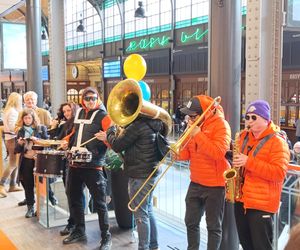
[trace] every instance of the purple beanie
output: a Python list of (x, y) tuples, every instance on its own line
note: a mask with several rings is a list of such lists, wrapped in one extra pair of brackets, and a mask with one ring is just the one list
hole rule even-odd
[(257, 114), (258, 115), (268, 121), (270, 121), (270, 108), (269, 103), (263, 100), (256, 100), (249, 104), (248, 108), (247, 109), (246, 114), (251, 113)]

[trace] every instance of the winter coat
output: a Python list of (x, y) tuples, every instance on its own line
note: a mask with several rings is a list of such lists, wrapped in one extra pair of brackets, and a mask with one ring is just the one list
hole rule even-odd
[[(230, 167), (229, 163), (225, 158), (226, 151), (228, 151), (230, 147), (231, 135), (231, 131), (228, 122), (225, 120), (222, 107), (218, 105), (218, 108), (213, 111), (209, 111), (206, 115), (204, 120), (200, 126), (201, 131), (191, 138), (187, 145), (182, 149), (179, 156), (179, 160), (190, 160), (190, 178), (192, 182), (206, 186), (212, 187), (225, 185), (225, 181), (223, 175), (224, 171)], [(212, 99), (205, 96), (201, 96), (200, 102), (203, 110), (206, 110)]]
[[(288, 146), (286, 142), (278, 133), (280, 129), (271, 122), (266, 129), (258, 138), (255, 138), (251, 132), (243, 131), (241, 135), (240, 150), (244, 149), (243, 153), (248, 155), (248, 159), (245, 166), (244, 183), (242, 190), (242, 200), (245, 209), (255, 209), (273, 213), (278, 212), (279, 205), (283, 182), (285, 178), (290, 156)], [(259, 150), (255, 153), (257, 147), (262, 139), (271, 134), (272, 135), (263, 145)], [(243, 146), (246, 135), (248, 136), (248, 140), (247, 144)]]
[[(113, 127), (107, 131), (107, 141), (111, 146), (114, 151), (118, 153), (123, 152), (124, 156), (124, 170), (127, 175), (132, 178), (147, 178), (152, 171), (159, 162), (158, 157), (158, 150), (156, 142), (156, 132), (163, 132), (163, 123), (159, 120), (140, 116), (124, 129), (124, 131), (118, 136), (114, 127)], [(159, 171), (156, 172), (154, 176), (158, 175)]]

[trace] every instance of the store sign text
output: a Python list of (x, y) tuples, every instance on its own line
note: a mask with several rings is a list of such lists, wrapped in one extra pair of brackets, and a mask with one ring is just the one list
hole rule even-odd
[(297, 80), (300, 79), (300, 74), (290, 74), (289, 77), (290, 75), (289, 79), (293, 80)]
[[(127, 52), (132, 52), (138, 50), (142, 50), (151, 49), (159, 47), (164, 47), (170, 44), (170, 37), (166, 36), (160, 36), (162, 37), (157, 37), (145, 38), (138, 40), (134, 40), (130, 42), (128, 47), (126, 49)], [(194, 33), (190, 34), (189, 34), (185, 32), (181, 32), (181, 43), (185, 43), (193, 41), (199, 41), (203, 39), (208, 32), (208, 28), (204, 31), (198, 28), (197, 28)]]
[(131, 41), (129, 45), (126, 49), (127, 52), (136, 51), (134, 50), (143, 49), (150, 49), (156, 47), (162, 47), (166, 46), (169, 42), (169, 39), (171, 39), (167, 36), (163, 36), (161, 37), (156, 37), (148, 39), (147, 38), (139, 40), (140, 41)]
[(208, 33), (208, 29), (207, 29), (204, 31), (200, 30), (202, 29), (197, 28), (195, 32), (192, 34), (190, 34), (190, 35), (185, 32), (182, 32), (181, 35), (181, 42), (184, 43), (185, 43), (192, 40), (198, 41), (202, 40), (207, 33)]

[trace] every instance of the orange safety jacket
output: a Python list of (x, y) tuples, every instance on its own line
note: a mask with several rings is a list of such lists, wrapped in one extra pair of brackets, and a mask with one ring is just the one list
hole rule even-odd
[[(230, 167), (229, 163), (225, 158), (225, 153), (230, 149), (231, 133), (230, 126), (224, 117), (223, 110), (220, 106), (214, 111), (209, 111), (200, 127), (202, 131), (192, 137), (184, 149), (180, 153), (178, 160), (190, 160), (190, 178), (192, 182), (207, 186), (224, 186), (225, 182), (223, 176), (224, 171)], [(204, 96), (201, 96), (200, 102), (203, 110), (208, 106), (206, 102), (207, 98), (203, 99)]]
[(256, 209), (272, 213), (276, 213), (278, 211), (283, 182), (285, 177), (290, 157), (288, 146), (286, 142), (278, 133), (281, 130), (277, 126), (270, 122), (266, 130), (261, 134), (259, 138), (255, 138), (251, 132), (245, 131), (241, 132), (240, 147), (240, 152), (249, 156), (245, 166), (244, 177), (244, 184), (242, 190), (242, 197), (241, 202), (244, 202), (244, 209)]

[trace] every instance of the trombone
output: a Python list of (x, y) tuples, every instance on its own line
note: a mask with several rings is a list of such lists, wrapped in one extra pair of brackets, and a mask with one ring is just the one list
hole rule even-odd
[(154, 184), (153, 185), (148, 191), (140, 202), (136, 207), (131, 207), (132, 203), (136, 197), (142, 190), (156, 172), (166, 160), (168, 155), (171, 151), (176, 154), (178, 155), (181, 148), (184, 148), (189, 140), (190, 135), (193, 130), (202, 120), (205, 116), (211, 109), (213, 107), (212, 111), (216, 109), (220, 103), (221, 102), (221, 98), (222, 97), (218, 96), (213, 101), (207, 108), (197, 119), (190, 127), (188, 127), (180, 137), (177, 142), (171, 145), (169, 150), (164, 157), (158, 164), (151, 173), (142, 185), (134, 195), (128, 203), (128, 209), (133, 212), (136, 212), (150, 194), (154, 189), (171, 166), (172, 166), (175, 159), (172, 159), (167, 165), (165, 169)]

